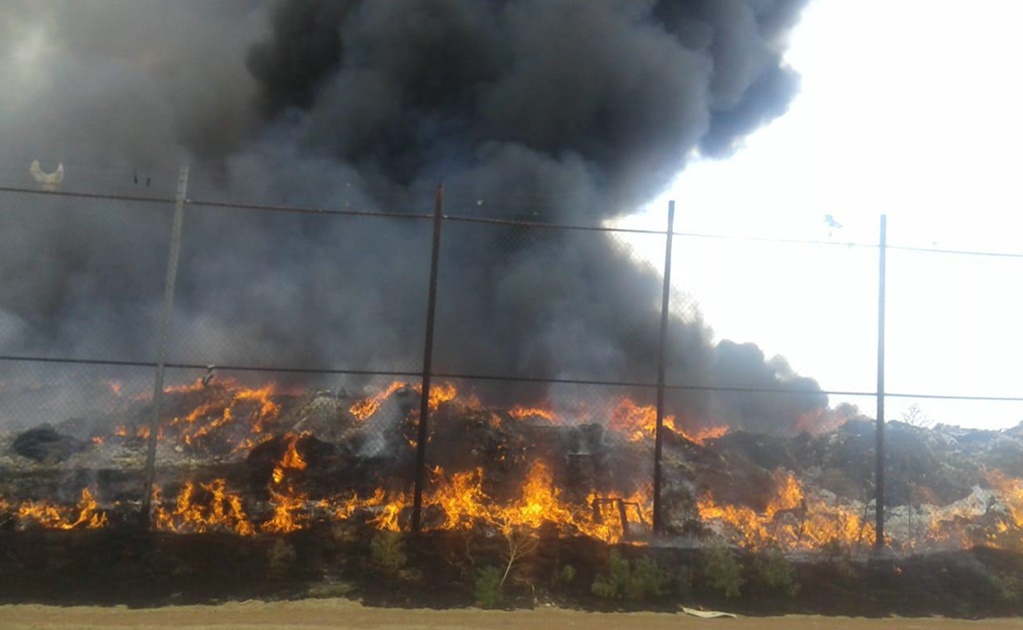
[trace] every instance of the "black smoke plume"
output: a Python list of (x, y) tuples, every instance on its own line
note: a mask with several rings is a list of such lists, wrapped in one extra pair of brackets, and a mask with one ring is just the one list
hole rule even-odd
[[(805, 0), (242, 0), (165, 2), (154, 0), (15, 0), (0, 8), (0, 45), (11, 49), (0, 63), (0, 79), (17, 88), (0, 95), (6, 140), (1, 150), (3, 183), (24, 182), (20, 162), (66, 163), (68, 188), (172, 193), (177, 163), (192, 163), (190, 197), (406, 213), (429, 212), (435, 183), (445, 182), (448, 215), (596, 225), (633, 211), (668, 185), (695, 152), (726, 157), (743, 136), (784, 112), (799, 80), (782, 62), (785, 40)], [(188, 212), (172, 339), (173, 361), (415, 371), (421, 360), (430, 236), (427, 222), (265, 214), (191, 205)], [(486, 226), (448, 221), (444, 228), (435, 368), (438, 372), (590, 380), (653, 381), (656, 375), (661, 280), (625, 245), (604, 234)], [(121, 203), (6, 196), (0, 199), (0, 351), (152, 361), (169, 222), (166, 208), (146, 211)], [(709, 331), (694, 312), (671, 318), (668, 382), (681, 385), (789, 390), (801, 395), (679, 390), (672, 395), (673, 409), (697, 422), (726, 422), (758, 429), (785, 430), (828, 403), (815, 383), (749, 345), (711, 344)], [(557, 391), (533, 387), (524, 395), (558, 397)], [(480, 384), (494, 399), (508, 390)]]

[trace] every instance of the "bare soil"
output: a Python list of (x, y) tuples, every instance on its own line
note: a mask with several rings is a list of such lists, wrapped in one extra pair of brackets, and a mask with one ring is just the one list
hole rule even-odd
[(589, 630), (640, 628), (647, 630), (686, 628), (694, 630), (715, 629), (810, 630), (814, 629), (867, 630), (892, 628), (926, 630), (1000, 630), (1020, 627), (1020, 619), (992, 619), (968, 621), (939, 618), (893, 618), (871, 619), (842, 617), (792, 616), (728, 619), (699, 619), (679, 613), (594, 613), (553, 608), (507, 611), (486, 611), (475, 609), (440, 610), (372, 608), (351, 601), (331, 599), (294, 602), (240, 602), (209, 606), (181, 606), (136, 610), (119, 607), (56, 607), (36, 605), (0, 605), (0, 626), (6, 630), (45, 630), (119, 628), (165, 628), (235, 630), (251, 629), (330, 628), (341, 629), (386, 628), (393, 630), (432, 628), (450, 630), (500, 628), (549, 630), (553, 628), (585, 628)]

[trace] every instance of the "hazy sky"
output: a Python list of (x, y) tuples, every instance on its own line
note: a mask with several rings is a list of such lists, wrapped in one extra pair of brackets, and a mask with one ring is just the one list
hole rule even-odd
[[(1022, 253), (1018, 147), (1023, 141), (1023, 96), (1018, 71), (1023, 45), (1017, 34), (1023, 7), (1017, 0), (980, 0), (969, 4), (940, 0), (818, 0), (809, 8), (793, 37), (789, 60), (803, 75), (802, 90), (787, 115), (753, 135), (732, 159), (692, 164), (647, 216), (628, 223), (660, 227), (668, 198), (678, 199), (678, 231), (870, 244), (878, 242), (879, 216), (887, 212), (889, 245)], [(877, 248), (686, 238), (679, 240), (674, 271), (678, 286), (694, 295), (718, 337), (759, 343), (768, 354), (784, 354), (798, 372), (817, 378), (826, 390), (872, 391), (876, 383), (877, 313)], [(1016, 294), (1023, 276), (1023, 258), (960, 256), (888, 250), (887, 385), (888, 392), (986, 396), (1023, 396), (1018, 358), (1023, 355), (1023, 301)], [(985, 427), (1008, 427), (1023, 420), (1023, 403), (958, 402), (888, 399), (886, 417), (898, 419), (913, 402), (933, 421)], [(832, 401), (849, 400), (871, 415), (875, 408), (871, 399), (833, 397)], [(844, 227), (834, 230), (825, 223), (827, 213)]]

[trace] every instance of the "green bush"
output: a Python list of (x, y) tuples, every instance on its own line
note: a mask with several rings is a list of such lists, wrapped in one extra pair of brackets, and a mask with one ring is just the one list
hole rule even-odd
[(760, 581), (772, 590), (786, 593), (790, 598), (798, 593), (800, 586), (795, 580), (795, 569), (779, 548), (772, 547), (759, 554), (754, 562), (754, 571)]
[(999, 598), (1004, 601), (1011, 602), (1023, 599), (1023, 579), (1013, 575), (1003, 574), (991, 576), (990, 580), (991, 584)]
[(630, 579), (627, 590), (627, 598), (634, 600), (639, 600), (663, 596), (667, 591), (668, 584), (670, 579), (666, 572), (654, 561), (648, 558), (643, 558), (633, 565)]
[(503, 598), (502, 583), (503, 573), (499, 568), (492, 566), (486, 566), (480, 570), (475, 581), (475, 585), (473, 594), (477, 605), (482, 608), (499, 608), (503, 603)]
[(591, 587), (591, 592), (599, 597), (610, 599), (623, 599), (626, 594), (630, 578), (630, 569), (628, 561), (621, 557), (617, 550), (612, 550), (609, 557), (608, 566), (608, 571), (606, 575), (597, 575)]
[(556, 586), (562, 587), (566, 587), (570, 585), (574, 582), (577, 573), (575, 568), (571, 564), (565, 565), (555, 574), (554, 582)]
[(617, 551), (613, 550), (609, 557), (607, 574), (597, 576), (591, 587), (591, 592), (599, 597), (610, 599), (619, 599), (640, 600), (662, 596), (666, 593), (669, 580), (667, 573), (652, 560), (645, 557), (634, 564), (621, 557)]
[(274, 578), (284, 578), (290, 574), (297, 560), (297, 553), (294, 547), (282, 539), (277, 539), (267, 553), (267, 567), (269, 575)]
[(405, 566), (407, 558), (404, 552), (404, 542), (401, 532), (385, 531), (377, 533), (370, 542), (370, 553), (373, 566), (382, 572), (391, 575), (396, 574)]
[(743, 577), (743, 567), (732, 550), (723, 546), (716, 546), (705, 549), (701, 554), (703, 570), (708, 584), (711, 588), (721, 591), (729, 598), (740, 596), (741, 588), (745, 581)]

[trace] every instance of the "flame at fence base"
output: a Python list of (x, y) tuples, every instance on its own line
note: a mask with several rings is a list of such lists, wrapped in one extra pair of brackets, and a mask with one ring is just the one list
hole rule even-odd
[[(587, 507), (573, 506), (563, 500), (546, 465), (537, 461), (531, 468), (518, 499), (504, 505), (495, 504), (483, 490), (485, 472), (481, 469), (447, 475), (440, 469), (433, 470), (433, 489), (424, 496), (424, 508), (437, 510), (440, 516), (426, 525), (425, 530), (467, 530), (483, 528), (502, 534), (551, 526), (563, 535), (584, 535), (615, 543), (623, 540), (624, 529), (615, 501), (633, 506), (628, 520), (640, 525), (647, 522), (649, 498), (643, 491), (626, 498), (590, 495)], [(172, 508), (163, 507), (164, 499), (159, 495), (154, 515), (157, 530), (181, 533), (232, 532), (242, 535), (261, 533), (286, 533), (302, 529), (314, 522), (345, 522), (359, 518), (381, 530), (401, 531), (407, 528), (407, 513), (413, 502), (406, 493), (389, 494), (380, 488), (370, 497), (327, 498), (314, 501), (277, 482), (268, 487), (273, 516), (258, 524), (245, 513), (241, 496), (229, 492), (223, 479), (204, 484), (186, 484), (174, 500)], [(593, 518), (596, 510), (601, 518)]]
[(0, 511), (12, 513), (22, 528), (38, 527), (48, 529), (66, 530), (81, 529), (94, 529), (106, 527), (109, 523), (106, 514), (101, 511), (93, 494), (87, 487), (81, 490), (79, 502), (74, 506), (63, 506), (47, 501), (25, 501), (14, 505), (0, 498)]
[(864, 508), (857, 511), (848, 506), (842, 506), (827, 502), (820, 496), (807, 496), (802, 484), (794, 475), (779, 473), (775, 476), (776, 490), (763, 513), (758, 513), (747, 507), (716, 503), (709, 492), (698, 501), (698, 510), (701, 521), (718, 528), (721, 534), (752, 550), (775, 546), (791, 551), (800, 550), (818, 550), (833, 546), (852, 548), (872, 544), (877, 533)]
[(228, 491), (224, 480), (217, 479), (205, 484), (186, 483), (174, 501), (174, 507), (170, 509), (164, 507), (160, 491), (155, 491), (153, 521), (156, 529), (164, 531), (203, 533), (216, 530), (231, 531), (243, 535), (252, 535), (257, 532), (243, 510), (241, 497)]
[[(876, 537), (873, 506), (860, 503), (839, 504), (833, 494), (822, 491), (806, 492), (802, 484), (792, 473), (776, 474), (776, 489), (765, 510), (759, 513), (747, 507), (717, 503), (709, 492), (698, 501), (699, 517), (725, 539), (752, 550), (777, 547), (787, 551), (831, 551), (865, 548), (873, 545)], [(987, 476), (992, 489), (973, 488), (973, 492), (962, 500), (947, 506), (922, 505), (916, 508), (905, 506), (886, 509), (886, 546), (911, 552), (941, 549), (965, 549), (981, 545), (1023, 552), (1023, 481), (995, 472)]]
[[(284, 534), (324, 524), (349, 523), (396, 531), (409, 530), (412, 505), (412, 492), (380, 488), (362, 494), (322, 495), (308, 482), (311, 466), (300, 443), (316, 436), (281, 426), (282, 403), (278, 387), (245, 388), (229, 381), (211, 385), (201, 381), (169, 390), (174, 402), (156, 437), (178, 451), (239, 456), (272, 439), (275, 456), (263, 487), (232, 488), (226, 479), (192, 479), (155, 492), (151, 518), (155, 530), (176, 533), (228, 532), (243, 536)], [(427, 531), (476, 531), (509, 536), (542, 529), (564, 536), (586, 536), (612, 543), (641, 541), (651, 532), (652, 496), (650, 487), (618, 492), (560, 485), (549, 461), (531, 460), (520, 454), (515, 458), (499, 457), (503, 469), (472, 468), (450, 471), (434, 468), (423, 497), (422, 526)], [(788, 471), (776, 471), (773, 491), (758, 511), (746, 505), (721, 502), (710, 489), (666, 508), (671, 526), (753, 550), (775, 547), (791, 552), (867, 548), (874, 542), (873, 506), (839, 497)], [(886, 544), (905, 551), (993, 546), (1023, 551), (1023, 481), (993, 471), (965, 498), (943, 507), (924, 503), (886, 508)], [(518, 406), (504, 412), (485, 409), (475, 397), (461, 398), (453, 385), (442, 382), (432, 389), (428, 405), (433, 412), (449, 404), (441, 418), (484, 418), (496, 436), (510, 422), (535, 427), (559, 426), (574, 427), (584, 423), (601, 424), (622, 443), (642, 450), (654, 442), (658, 410), (623, 398), (611, 404), (603, 418), (585, 405), (563, 413), (544, 405)], [(6, 501), (0, 498), (0, 528), (75, 530), (103, 528), (135, 508), (113, 504), (99, 506), (96, 491), (86, 488), (74, 506), (47, 501)], [(668, 415), (661, 420), (679, 453), (718, 453), (720, 439), (730, 430)], [(397, 392), (420, 392), (418, 385), (396, 381), (377, 394), (343, 405), (352, 427), (363, 427)], [(120, 437), (123, 445), (149, 436), (147, 423), (92, 438), (98, 446)], [(418, 406), (407, 399), (396, 407), (414, 421), (418, 416)], [(509, 483), (509, 465), (522, 480), (517, 487)]]
[[(559, 534), (588, 536), (611, 543), (630, 542), (624, 537), (622, 511), (633, 526), (649, 526), (649, 492), (639, 492), (627, 498), (590, 493), (586, 506), (572, 505), (563, 499), (546, 465), (537, 461), (531, 468), (517, 499), (499, 506), (483, 491), (485, 472), (481, 469), (447, 475), (440, 469), (433, 470), (433, 489), (424, 496), (424, 510), (438, 514), (424, 526), (427, 531), (481, 530), (503, 535), (548, 527)], [(381, 530), (407, 531), (411, 497), (403, 493), (388, 494), (382, 488), (367, 497), (326, 498), (314, 501), (283, 483), (273, 482), (268, 489), (269, 515), (260, 521), (246, 511), (244, 499), (219, 478), (206, 483), (186, 482), (172, 499), (156, 490), (152, 523), (157, 531), (184, 533), (230, 532), (241, 536), (290, 533), (318, 523), (362, 522)], [(754, 551), (774, 547), (787, 551), (836, 551), (870, 547), (875, 537), (871, 508), (838, 504), (824, 492), (807, 492), (792, 473), (778, 473), (776, 492), (762, 513), (748, 507), (717, 503), (709, 493), (698, 501), (699, 518), (723, 540)], [(1023, 551), (1023, 481), (991, 473), (992, 489), (975, 488), (973, 495), (947, 507), (923, 506), (917, 515), (918, 529), (913, 536), (901, 535), (901, 547), (908, 551), (942, 548), (967, 548), (980, 545)], [(8, 502), (0, 499), (0, 511), (13, 515), (19, 529), (77, 530), (108, 527), (109, 519), (89, 489), (83, 489), (76, 506), (64, 506), (44, 501)], [(902, 516), (894, 509), (888, 520), (889, 531), (896, 530)], [(976, 525), (977, 518), (993, 515), (994, 521), (985, 529)]]

